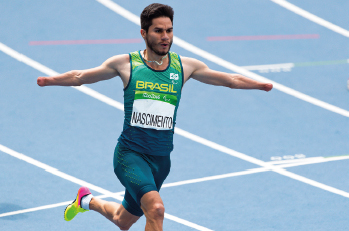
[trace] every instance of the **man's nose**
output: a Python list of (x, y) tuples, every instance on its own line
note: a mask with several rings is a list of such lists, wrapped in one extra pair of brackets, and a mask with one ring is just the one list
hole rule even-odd
[(166, 32), (164, 32), (162, 38), (162, 40), (168, 40), (169, 38), (168, 33)]

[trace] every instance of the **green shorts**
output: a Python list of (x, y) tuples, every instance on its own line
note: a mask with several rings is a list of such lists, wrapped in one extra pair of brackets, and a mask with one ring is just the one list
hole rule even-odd
[(159, 191), (164, 181), (169, 174), (171, 165), (170, 156), (158, 156), (143, 154), (124, 147), (119, 142), (115, 149), (114, 156), (114, 172), (120, 181), (126, 189), (124, 199), (122, 204), (128, 212), (136, 216), (142, 216), (143, 212), (140, 206), (140, 201), (143, 195), (151, 191)]

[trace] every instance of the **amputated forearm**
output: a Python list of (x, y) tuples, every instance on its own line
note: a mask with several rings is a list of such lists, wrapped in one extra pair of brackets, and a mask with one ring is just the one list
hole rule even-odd
[(238, 74), (232, 74), (232, 81), (229, 87), (235, 89), (256, 89), (263, 90), (265, 86), (265, 83), (260, 82), (246, 77)]
[(38, 85), (41, 86), (80, 86), (84, 83), (83, 82), (79, 77), (81, 75), (81, 71), (70, 71), (56, 76), (48, 77), (39, 77), (37, 80)]

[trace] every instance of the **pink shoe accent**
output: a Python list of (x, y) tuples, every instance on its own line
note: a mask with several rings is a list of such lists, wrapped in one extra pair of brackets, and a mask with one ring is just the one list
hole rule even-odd
[(78, 204), (78, 206), (82, 207), (81, 206), (81, 198), (89, 194), (91, 194), (90, 190), (86, 187), (81, 187), (78, 192), (77, 198)]

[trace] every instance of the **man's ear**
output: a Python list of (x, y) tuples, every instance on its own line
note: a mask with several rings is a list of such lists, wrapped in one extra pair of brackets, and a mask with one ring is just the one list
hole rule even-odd
[(140, 30), (141, 35), (143, 38), (144, 40), (146, 36), (146, 31), (143, 29)]

